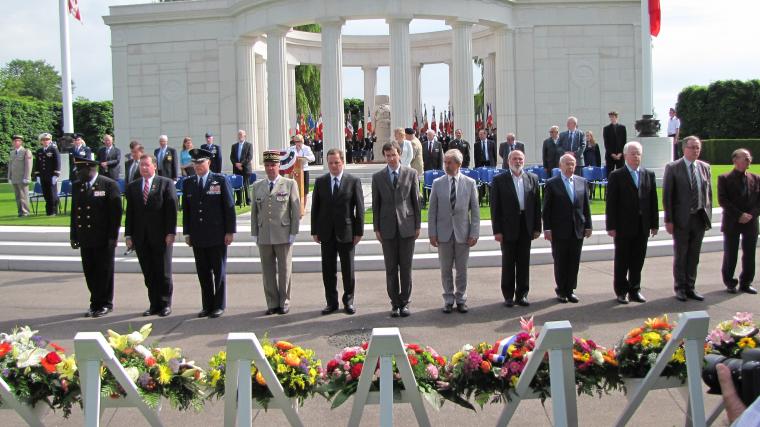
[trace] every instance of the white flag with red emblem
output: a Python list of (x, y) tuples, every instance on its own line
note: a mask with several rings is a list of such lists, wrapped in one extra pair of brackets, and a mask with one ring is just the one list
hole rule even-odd
[(78, 3), (79, 0), (68, 0), (68, 9), (70, 14), (76, 19), (80, 21), (81, 24), (82, 20)]

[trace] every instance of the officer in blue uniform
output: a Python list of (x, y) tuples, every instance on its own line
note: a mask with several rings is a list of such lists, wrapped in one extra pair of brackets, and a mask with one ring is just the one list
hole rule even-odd
[(205, 135), (207, 143), (201, 145), (200, 149), (205, 150), (210, 153), (210, 170), (215, 173), (221, 173), (222, 168), (221, 147), (214, 143), (214, 137), (211, 132), (207, 132)]
[(46, 203), (46, 215), (51, 216), (57, 215), (58, 210), (59, 200), (57, 188), (57, 182), (60, 177), (61, 164), (59, 152), (57, 148), (52, 142), (52, 136), (48, 133), (44, 133), (39, 136), (39, 140), (42, 146), (36, 151), (34, 169), (34, 173), (35, 177), (39, 178)]
[(233, 192), (229, 183), (224, 175), (210, 171), (210, 160), (213, 154), (205, 149), (193, 149), (190, 153), (196, 175), (185, 180), (183, 188), (184, 197), (183, 204), (183, 231), (186, 243), (193, 248), (197, 273), (200, 282), (202, 295), (202, 310), (198, 313), (198, 317), (218, 318), (222, 315), (226, 306), (226, 271), (227, 247), (233, 242), (233, 236), (236, 231), (236, 221)]

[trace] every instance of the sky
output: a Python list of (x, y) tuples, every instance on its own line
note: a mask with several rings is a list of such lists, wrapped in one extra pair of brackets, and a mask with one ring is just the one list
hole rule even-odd
[[(760, 78), (760, 27), (757, 22), (760, 11), (760, 0), (726, 0), (722, 2), (703, 0), (661, 0), (662, 24), (660, 35), (653, 40), (654, 107), (657, 117), (665, 119), (669, 107), (674, 105), (681, 89), (691, 85), (706, 85), (715, 80)], [(76, 86), (74, 95), (94, 100), (112, 99), (110, 40), (109, 28), (103, 23), (102, 16), (108, 15), (108, 6), (148, 2), (145, 0), (80, 0), (84, 24), (70, 20), (71, 39), (72, 77)], [(44, 59), (60, 71), (60, 49), (58, 15), (58, 0), (2, 0), (5, 17), (0, 38), (0, 65), (14, 59)], [(442, 109), (448, 102), (448, 66), (441, 64), (422, 67), (422, 103)], [(387, 25), (381, 20), (366, 21), (348, 21), (343, 28), (344, 34), (388, 34)], [(346, 67), (343, 72), (345, 97), (363, 98), (363, 77), (360, 69)], [(435, 31), (448, 28), (442, 21), (413, 20), (410, 29), (412, 33)], [(388, 68), (380, 68), (378, 72), (378, 94), (389, 93)], [(480, 80), (480, 73), (475, 73), (475, 88)]]

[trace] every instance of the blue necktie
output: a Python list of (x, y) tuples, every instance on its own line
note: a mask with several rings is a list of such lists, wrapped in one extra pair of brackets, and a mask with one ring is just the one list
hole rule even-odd
[(237, 158), (239, 162), (243, 159), (241, 157), (242, 155), (243, 142), (239, 142), (238, 147), (238, 151)]
[(638, 189), (640, 184), (639, 183), (639, 176), (638, 171), (633, 171), (631, 172), (636, 188)]
[(571, 181), (568, 179), (564, 179), (563, 177), (563, 180), (565, 183), (566, 190), (571, 201), (572, 202), (574, 202), (574, 193), (571, 185)]

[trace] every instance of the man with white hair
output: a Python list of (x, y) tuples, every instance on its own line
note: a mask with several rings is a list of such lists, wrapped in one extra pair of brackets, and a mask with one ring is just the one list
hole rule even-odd
[(167, 135), (161, 135), (159, 138), (159, 147), (154, 150), (154, 156), (157, 162), (157, 168), (156, 172), (160, 176), (166, 177), (176, 181), (178, 174), (178, 158), (175, 149), (168, 146), (168, 139)]
[(657, 234), (659, 223), (655, 174), (641, 166), (642, 148), (640, 142), (632, 141), (625, 144), (622, 152), (625, 162), (624, 166), (609, 173), (606, 206), (606, 228), (608, 235), (614, 239), (614, 277), (613, 282), (617, 303), (626, 304), (630, 301), (642, 303), (646, 301), (640, 292), (641, 280), (641, 272), (646, 254), (648, 238)]
[(60, 177), (61, 162), (60, 161), (60, 154), (56, 146), (51, 143), (52, 139), (52, 135), (48, 133), (43, 133), (39, 135), (39, 141), (42, 146), (36, 151), (33, 176), (39, 178), (46, 203), (46, 215), (53, 216), (57, 214), (59, 201), (57, 187), (57, 182)]
[(586, 147), (585, 132), (579, 129), (578, 128), (578, 121), (576, 117), (570, 116), (567, 120), (567, 130), (560, 133), (559, 140), (564, 152), (572, 154), (575, 158), (576, 162), (576, 175), (581, 175), (581, 170), (584, 166), (583, 153)]
[(525, 148), (524, 143), (517, 141), (514, 133), (508, 133), (506, 138), (506, 142), (501, 143), (499, 146), (499, 155), (502, 159), (502, 165), (503, 169), (509, 169), (508, 157), (511, 152), (517, 150), (521, 151), (525, 154)]
[(441, 170), (443, 163), (443, 152), (440, 141), (438, 141), (435, 131), (429, 129), (426, 133), (427, 139), (423, 147), (423, 167), (425, 171), (430, 170)]

